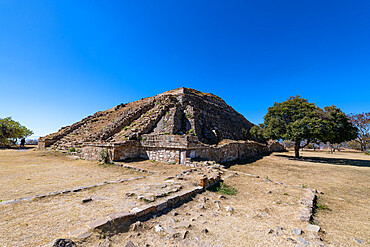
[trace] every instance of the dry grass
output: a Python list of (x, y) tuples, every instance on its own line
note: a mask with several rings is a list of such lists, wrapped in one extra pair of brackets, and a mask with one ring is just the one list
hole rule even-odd
[(61, 153), (53, 152), (41, 151), (35, 149), (31, 150), (0, 150), (0, 200), (8, 200), (15, 199), (66, 189), (70, 189), (81, 186), (85, 186), (95, 184), (106, 181), (121, 179), (127, 177), (131, 177), (137, 173), (130, 170), (120, 168), (116, 166), (101, 166), (96, 163), (82, 160), (77, 160), (70, 156)]
[(262, 177), (268, 176), (271, 180), (282, 181), (289, 184), (296, 185), (302, 185), (314, 188), (325, 193), (319, 196), (319, 203), (330, 210), (318, 210), (315, 217), (319, 221), (319, 225), (327, 232), (323, 236), (324, 240), (336, 246), (356, 246), (355, 237), (370, 243), (370, 200), (370, 156), (359, 153), (336, 152), (332, 155), (325, 152), (313, 152), (305, 151), (300, 154), (304, 157), (298, 160), (293, 158), (293, 152), (281, 153), (272, 154), (254, 162), (243, 164), (237, 164), (231, 167), (232, 170), (247, 172), (258, 175)]

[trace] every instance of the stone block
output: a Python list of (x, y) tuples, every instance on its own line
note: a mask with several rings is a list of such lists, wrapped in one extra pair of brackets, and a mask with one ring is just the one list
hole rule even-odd
[(176, 204), (180, 201), (180, 197), (177, 195), (173, 195), (175, 196), (172, 196), (167, 199), (168, 207), (174, 208), (172, 207), (176, 206)]
[(168, 206), (168, 205), (167, 201), (163, 202), (160, 202), (155, 204), (155, 209), (157, 213), (159, 213), (166, 209)]
[(122, 225), (126, 224), (130, 222), (135, 218), (135, 214), (134, 214), (127, 212), (120, 212), (116, 213), (113, 213), (108, 216), (111, 221), (113, 225), (118, 226), (118, 225)]
[(316, 232), (316, 233), (320, 231), (320, 226), (316, 225), (308, 224), (306, 229), (309, 231)]
[(90, 229), (97, 230), (105, 230), (109, 228), (110, 228), (111, 224), (111, 220), (107, 217), (99, 219), (98, 219), (94, 221), (88, 223), (87, 225)]

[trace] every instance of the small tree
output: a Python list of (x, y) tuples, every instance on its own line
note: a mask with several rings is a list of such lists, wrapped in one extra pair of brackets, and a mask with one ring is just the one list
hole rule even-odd
[(0, 145), (5, 146), (5, 145), (14, 144), (16, 143), (17, 139), (20, 139), (25, 138), (33, 134), (33, 131), (30, 130), (23, 126), (18, 122), (15, 121), (10, 118), (12, 117), (9, 117), (0, 119)]
[(338, 150), (339, 148), (338, 144), (355, 139), (357, 136), (358, 129), (353, 125), (348, 117), (340, 109), (333, 105), (334, 106), (329, 106), (324, 108), (325, 114), (323, 117), (323, 127), (322, 134), (320, 138), (321, 141), (329, 143), (331, 148), (331, 152), (337, 148)]
[(353, 114), (353, 113), (349, 115), (349, 117), (353, 125), (357, 127), (358, 131), (357, 139), (355, 139), (355, 143), (356, 142), (360, 145), (361, 151), (366, 151), (370, 146), (370, 112), (367, 113), (355, 114)]

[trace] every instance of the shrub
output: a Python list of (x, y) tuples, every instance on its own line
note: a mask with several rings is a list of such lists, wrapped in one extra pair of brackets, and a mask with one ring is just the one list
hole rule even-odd
[(218, 192), (222, 194), (229, 195), (236, 195), (237, 193), (237, 189), (234, 188), (228, 185), (221, 182), (219, 185), (209, 190), (211, 191)]
[(69, 149), (69, 152), (76, 152), (76, 151), (75, 147), (73, 147)]
[(110, 160), (109, 154), (109, 150), (106, 148), (102, 150), (101, 149), (100, 156), (100, 162), (106, 163), (107, 164), (111, 163)]

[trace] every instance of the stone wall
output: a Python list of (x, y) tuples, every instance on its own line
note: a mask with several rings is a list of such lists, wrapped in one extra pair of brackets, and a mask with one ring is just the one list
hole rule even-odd
[(145, 148), (141, 158), (148, 158), (149, 160), (153, 160), (171, 163), (175, 163), (177, 164), (181, 163), (180, 160), (181, 149), (161, 148)]
[(238, 141), (228, 140), (218, 145), (207, 145), (197, 142), (196, 136), (186, 135), (181, 136), (177, 135), (146, 135), (141, 141), (129, 140), (122, 143), (108, 144), (103, 143), (97, 144), (96, 143), (85, 145), (82, 149), (81, 157), (85, 159), (97, 161), (101, 159), (101, 153), (105, 150), (109, 150), (110, 160), (115, 161), (124, 160), (130, 158), (142, 158), (171, 163), (185, 164), (187, 158), (196, 158), (208, 160), (212, 160), (218, 162), (226, 162), (261, 155), (275, 151), (284, 151), (283, 146), (277, 142), (269, 142), (267, 145), (252, 141)]
[(80, 154), (80, 157), (87, 160), (100, 161), (102, 157), (102, 152), (106, 150), (108, 151), (109, 158), (110, 160), (114, 160), (113, 153), (114, 153), (112, 145), (108, 145), (92, 144), (88, 144), (84, 146), (83, 146), (82, 150)]
[[(213, 160), (217, 162), (226, 162), (260, 155), (264, 154), (268, 152), (268, 147), (266, 145), (251, 141), (231, 141), (219, 146), (195, 149), (196, 150), (192, 151), (196, 153), (193, 155), (190, 149), (188, 154), (191, 158), (196, 158), (204, 159)], [(191, 156), (196, 156), (192, 157)]]
[(152, 147), (173, 148), (179, 148), (181, 149), (195, 147), (199, 146), (199, 141), (197, 137), (192, 135), (172, 135), (160, 134), (154, 135), (148, 134), (150, 135), (143, 135), (143, 137), (140, 143), (142, 147)]

